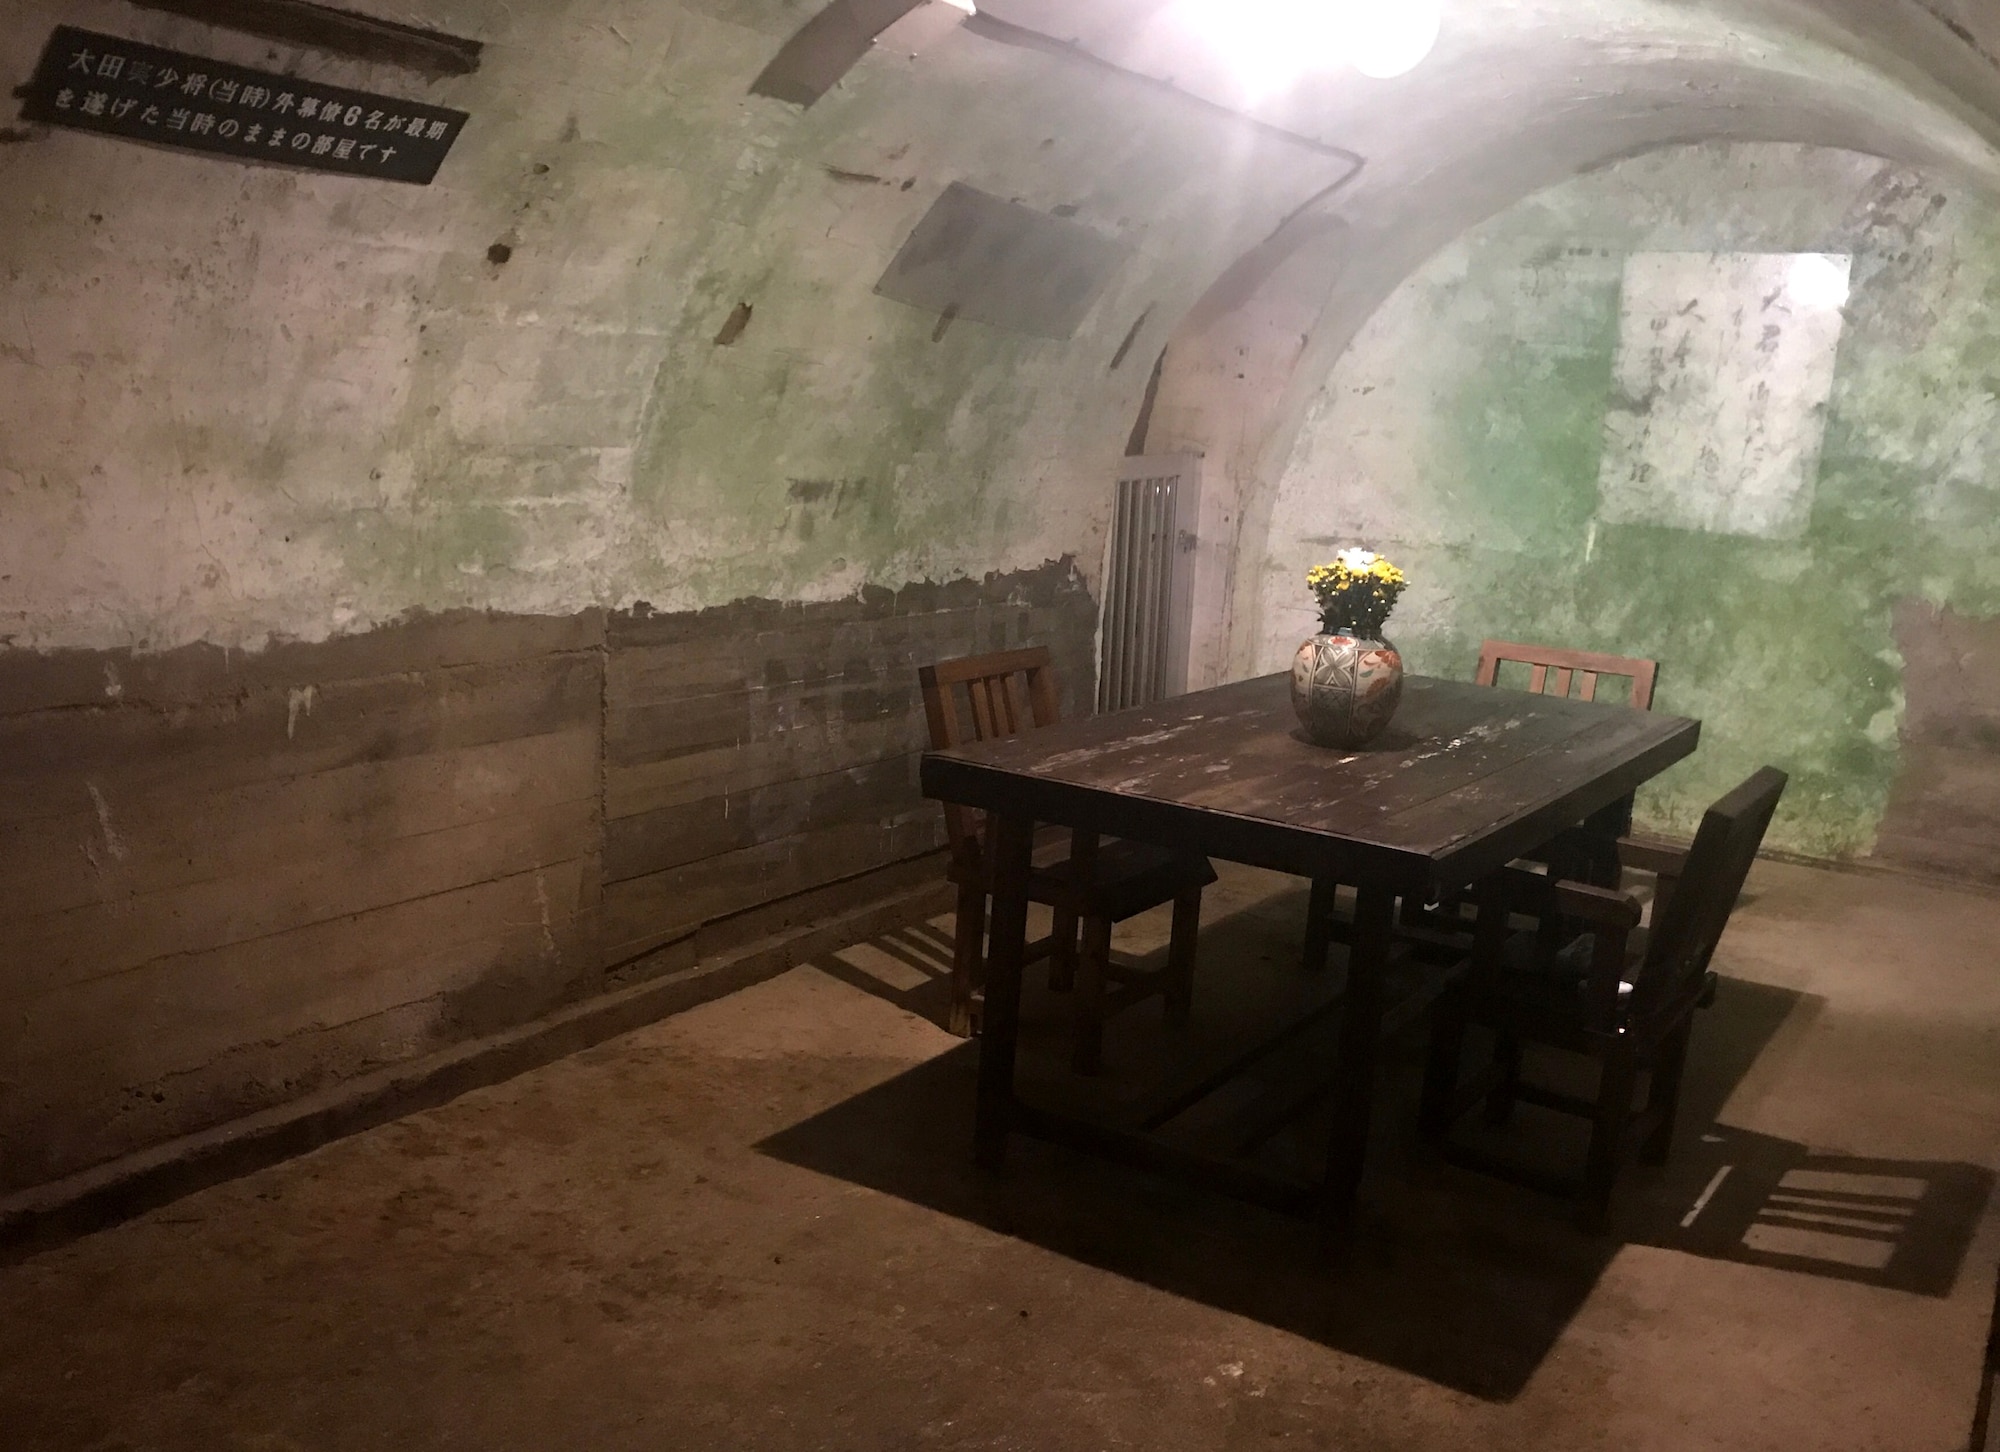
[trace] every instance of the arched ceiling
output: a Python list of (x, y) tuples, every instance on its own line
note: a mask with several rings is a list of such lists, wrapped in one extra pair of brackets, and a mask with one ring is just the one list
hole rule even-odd
[[(1515, 201), (1575, 174), (1661, 146), (1712, 140), (1797, 142), (1873, 153), (1986, 188), (2000, 183), (2000, 19), (1942, 0), (1448, 0), (1437, 50), (1411, 74), (1385, 83), (1344, 71), (1309, 76), (1270, 96), (1249, 96), (1170, 0), (987, 0), (971, 28), (999, 41), (1047, 46), (1158, 81), (1322, 145), (1356, 153), (1361, 167), (1223, 277), (1173, 334), (1152, 415), (1148, 448), (1206, 453), (1210, 491), (1220, 490), (1239, 549), (1257, 552), (1268, 524), (1269, 481), (1283, 464), (1311, 396), (1355, 333), (1395, 287), (1441, 245)], [(1211, 642), (1210, 679), (1228, 672), (1221, 640)]]
[[(1351, 149), (1382, 163), (1418, 154), (1453, 135), (1500, 140), (1530, 116), (1589, 116), (1599, 102), (1616, 102), (1630, 124), (1657, 113), (1726, 112), (1755, 102), (1763, 90), (1814, 92), (1817, 110), (1833, 113), (1866, 96), (1864, 110), (1884, 127), (1964, 164), (1983, 168), (2000, 133), (2000, 63), (1971, 26), (1950, 20), (1940, 0), (1448, 0), (1439, 46), (1415, 71), (1394, 81), (1371, 81), (1343, 68), (1313, 73), (1261, 96), (1249, 92), (1176, 0), (985, 0), (971, 26), (989, 35), (1034, 36), (1328, 145)], [(1621, 145), (1618, 121), (1597, 127), (1605, 146)], [(1983, 23), (2000, 45), (2000, 19)]]
[[(642, 600), (694, 609), (753, 595), (806, 600), (1073, 557), (1094, 576), (1116, 468), (1163, 340), (1173, 339), (1152, 412), (1151, 446), (1202, 448), (1240, 526), (1332, 361), (1389, 292), (1439, 245), (1526, 194), (1622, 155), (1707, 138), (1799, 141), (1865, 150), (1984, 183), (2000, 177), (2000, 25), (1963, 0), (1449, 0), (1436, 53), (1391, 83), (1335, 71), (1250, 99), (1168, 0), (983, 0), (976, 18), (932, 0), (552, 0), (533, 6), (409, 0), (407, 19), (481, 39), (482, 65), (430, 93), (479, 117), (438, 186), (377, 197), (341, 180), (236, 168), (60, 132), (0, 149), (0, 182), (29, 203), (0, 226), (0, 473), (12, 528), (0, 558), (0, 631), (36, 645), (255, 641), (362, 628), (418, 606), (559, 612)], [(1121, 252), (1072, 337), (1043, 337), (878, 292), (876, 281), (954, 187), (1090, 228)], [(144, 9), (119, 24), (140, 40), (266, 65), (266, 42)], [(806, 29), (839, 41), (813, 87), (792, 98), (758, 84)], [(327, 82), (400, 91), (412, 82), (339, 57), (304, 53), (284, 63)], [(0, 38), (0, 63), (28, 76), (48, 27), (24, 23)], [(40, 363), (47, 337), (74, 337), (76, 358), (113, 360), (75, 378)], [(217, 518), (233, 532), (215, 572), (204, 568)], [(62, 0), (29, 0), (29, 16), (73, 19)]]
[[(1313, 349), (1338, 351), (1380, 300), (1424, 256), (1478, 220), (1564, 177), (1658, 146), (1705, 140), (1794, 141), (1869, 152), (1990, 185), (2000, 181), (2000, 17), (1979, 22), (1992, 40), (1939, 0), (1458, 0), (1449, 4), (1436, 53), (1406, 77), (1381, 83), (1344, 70), (1309, 76), (1267, 97), (1249, 96), (1172, 0), (987, 0), (972, 27), (998, 39), (1035, 36), (1362, 158), (1361, 171), (1302, 220), (1318, 241), (1274, 250), (1300, 266), (1300, 254), (1336, 250), (1342, 255)], [(1249, 303), (1248, 281), (1239, 275), (1229, 281), (1231, 306)], [(1191, 319), (1199, 328), (1221, 311), (1213, 303)]]

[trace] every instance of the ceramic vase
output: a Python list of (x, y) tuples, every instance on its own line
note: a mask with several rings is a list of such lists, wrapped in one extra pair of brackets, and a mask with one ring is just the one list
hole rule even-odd
[(1375, 740), (1388, 727), (1402, 696), (1404, 673), (1402, 658), (1395, 646), (1378, 634), (1351, 627), (1323, 631), (1302, 643), (1294, 659), (1291, 686), (1292, 705), (1308, 738), (1318, 746), (1355, 750)]

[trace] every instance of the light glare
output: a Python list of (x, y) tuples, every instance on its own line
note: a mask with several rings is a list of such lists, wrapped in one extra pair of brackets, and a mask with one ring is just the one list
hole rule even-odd
[(1350, 65), (1371, 78), (1386, 79), (1407, 73), (1428, 56), (1440, 36), (1442, 0), (1178, 0), (1173, 15), (1228, 67), (1244, 90), (1255, 98), (1283, 88), (1309, 73)]
[(1262, 95), (1283, 87), (1309, 70), (1336, 66), (1346, 57), (1345, 0), (1182, 0), (1178, 10), (1185, 24), (1221, 59), (1251, 95)]

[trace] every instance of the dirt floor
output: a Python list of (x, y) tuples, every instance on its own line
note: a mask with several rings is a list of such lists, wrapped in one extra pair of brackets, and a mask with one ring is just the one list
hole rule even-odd
[[(1391, 1042), (1360, 1232), (1348, 1264), (1323, 1267), (1309, 1226), (1021, 1140), (998, 1177), (968, 1164), (973, 1048), (936, 1029), (949, 920), (894, 934), (544, 1069), (164, 1208), (137, 1221), (0, 1268), (0, 1446), (27, 1449), (1118, 1448), (1859, 1449), (1958, 1452), (1966, 1446), (2000, 1247), (1991, 1181), (2000, 1164), (2000, 899), (1903, 880), (1764, 865), (1724, 947), (1722, 994), (1700, 1023), (1681, 1134), (1669, 1167), (1629, 1172), (1609, 1237), (1579, 1235), (1561, 1205), (1442, 1164), (1412, 1133), (1421, 1020)], [(1176, 1038), (1148, 1003), (1116, 1022), (1105, 1080), (1080, 1086), (1064, 1071), (1064, 1000), (1032, 997), (1023, 1063), (1034, 1096), (1129, 1108), (1157, 1070), (1219, 1050), (1256, 1015), (1326, 990), (1294, 966), (1304, 896), (1289, 881), (1235, 870), (1209, 896), (1194, 1030)], [(1196, 1142), (1254, 1118), (1271, 1085), (1251, 1085), (1194, 1110), (1175, 1131)], [(1567, 1123), (1524, 1109), (1503, 1136), (1519, 1151), (1560, 1158), (1579, 1144)], [(1315, 1128), (1269, 1133), (1266, 1159), (1310, 1161)], [(1156, 952), (1163, 924), (1142, 919), (1120, 938), (1128, 953)]]

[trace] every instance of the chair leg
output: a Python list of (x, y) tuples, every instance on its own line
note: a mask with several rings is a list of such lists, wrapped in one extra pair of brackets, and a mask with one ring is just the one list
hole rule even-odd
[(1651, 1165), (1663, 1164), (1669, 1156), (1675, 1132), (1679, 1098), (1692, 1029), (1692, 1015), (1666, 1039), (1655, 1059), (1648, 1094), (1647, 1113), (1659, 1115), (1657, 1121), (1641, 1146), (1640, 1157), (1642, 1162)]
[(985, 893), (976, 886), (960, 885), (956, 910), (950, 1008), (947, 1026), (949, 1032), (961, 1038), (969, 1038), (976, 1032), (973, 999), (983, 965), (987, 905)]
[(1419, 1122), (1421, 1135), (1428, 1140), (1440, 1140), (1450, 1129), (1452, 1105), (1457, 1096), (1468, 1014), (1462, 991), (1452, 990), (1439, 999), (1433, 1010), (1433, 1024), (1423, 1086)]
[(1083, 945), (1078, 964), (1072, 1067), (1079, 1075), (1094, 1076), (1102, 1069), (1102, 1046), (1112, 924), (1108, 918), (1091, 917), (1083, 920)]
[(1165, 1016), (1168, 1023), (1176, 1027), (1185, 1026), (1190, 1021), (1202, 899), (1202, 889), (1194, 888), (1179, 894), (1175, 897), (1165, 985)]
[(1504, 1126), (1511, 1117), (1520, 1081), (1522, 1064), (1522, 1048), (1518, 1039), (1509, 1034), (1498, 1034), (1494, 1047), (1494, 1064), (1499, 1070), (1499, 1077), (1486, 1099), (1485, 1122), (1492, 1127)]
[(1601, 1233), (1607, 1223), (1612, 1189), (1622, 1156), (1636, 1074), (1635, 1064), (1627, 1054), (1615, 1053), (1605, 1060), (1602, 1068), (1596, 1112), (1585, 1173), (1583, 1202), (1578, 1217), (1580, 1226), (1590, 1234)]
[(1049, 986), (1053, 992), (1071, 992), (1075, 983), (1077, 948), (1078, 918), (1073, 910), (1058, 907), (1054, 912), (1051, 942)]

